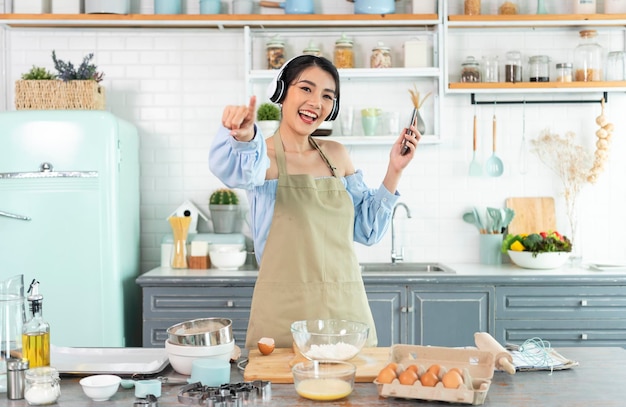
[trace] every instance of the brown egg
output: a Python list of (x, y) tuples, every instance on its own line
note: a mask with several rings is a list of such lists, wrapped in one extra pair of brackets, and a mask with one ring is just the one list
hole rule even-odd
[(388, 384), (393, 382), (392, 381), (397, 377), (395, 370), (388, 366), (386, 366), (380, 371), (376, 379), (378, 383)]
[(428, 387), (434, 387), (439, 381), (438, 377), (432, 372), (431, 371), (427, 371), (420, 377), (420, 381), (423, 386)]
[(414, 370), (410, 369), (405, 369), (398, 377), (400, 383), (406, 385), (412, 385), (418, 380), (418, 376), (416, 372)]
[(391, 362), (384, 367), (386, 367), (390, 368), (395, 372), (397, 373), (398, 369), (398, 364), (394, 362)]
[(456, 371), (462, 378), (463, 376), (463, 372), (460, 368), (456, 367), (452, 368), (448, 371)]
[(462, 385), (463, 383), (463, 378), (461, 374), (459, 374), (457, 370), (449, 370), (442, 378), (442, 382), (445, 388), (451, 388), (455, 389)]
[(274, 351), (275, 347), (275, 342), (273, 338), (264, 337), (260, 339), (259, 340), (257, 344), (259, 351), (264, 355), (268, 355), (272, 353)]
[(439, 374), (441, 366), (437, 364), (433, 364), (426, 370), (434, 373), (437, 377)]

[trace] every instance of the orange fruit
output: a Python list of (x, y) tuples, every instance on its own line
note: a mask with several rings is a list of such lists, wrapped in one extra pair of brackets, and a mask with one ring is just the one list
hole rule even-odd
[(442, 382), (445, 388), (451, 388), (455, 389), (459, 387), (459, 386), (463, 384), (463, 377), (455, 370), (449, 370), (442, 378)]
[(398, 377), (400, 384), (407, 385), (412, 385), (418, 380), (418, 376), (416, 372), (413, 370), (408, 368), (402, 372)]
[(264, 337), (260, 339), (259, 340), (257, 344), (259, 351), (264, 355), (268, 355), (272, 353), (274, 351), (275, 347), (275, 342), (273, 338)]
[(437, 376), (431, 371), (427, 371), (421, 376), (420, 381), (423, 386), (428, 387), (433, 387), (437, 384), (439, 380)]
[(388, 366), (381, 369), (376, 379), (378, 383), (388, 384), (393, 382), (392, 381), (397, 377), (395, 370), (394, 370)]

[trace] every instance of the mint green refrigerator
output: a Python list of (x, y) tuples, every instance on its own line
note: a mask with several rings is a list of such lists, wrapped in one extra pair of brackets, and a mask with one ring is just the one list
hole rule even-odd
[(110, 347), (141, 346), (141, 295), (135, 280), (139, 273), (139, 144), (137, 130), (133, 125), (107, 112), (97, 111), (19, 111), (0, 113), (0, 280), (23, 273), (26, 286), (35, 278), (40, 282), (40, 292), (43, 296), (43, 317), (50, 323), (52, 345), (78, 347)]

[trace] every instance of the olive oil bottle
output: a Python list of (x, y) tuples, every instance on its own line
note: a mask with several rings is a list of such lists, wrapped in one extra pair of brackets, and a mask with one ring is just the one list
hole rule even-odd
[(22, 337), (23, 357), (29, 360), (29, 368), (32, 368), (50, 365), (50, 325), (43, 319), (42, 312), (42, 303), (43, 297), (39, 292), (39, 282), (33, 279), (28, 291), (29, 295), (28, 298), (32, 317), (23, 327)]

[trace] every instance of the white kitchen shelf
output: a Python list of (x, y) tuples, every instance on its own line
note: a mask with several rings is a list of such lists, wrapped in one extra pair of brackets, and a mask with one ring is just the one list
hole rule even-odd
[[(440, 69), (435, 67), (429, 68), (394, 68), (374, 69), (368, 68), (340, 69), (338, 70), (341, 78), (349, 79), (352, 78), (370, 78), (374, 79), (389, 78), (413, 78), (417, 77), (422, 78), (437, 78), (440, 74)], [(273, 79), (276, 74), (276, 70), (252, 70), (250, 73), (250, 79), (265, 79), (269, 80)]]
[[(338, 137), (330, 136), (315, 136), (318, 138), (336, 141), (345, 145), (362, 146), (375, 146), (388, 145), (390, 149), (392, 145), (399, 136), (395, 136), (336, 136)], [(440, 138), (435, 135), (423, 135), (418, 145), (434, 145), (441, 144)]]
[(519, 15), (481, 15), (477, 16), (461, 15), (452, 15), (448, 16), (446, 25), (451, 28), (501, 28), (524, 27), (555, 27), (576, 26), (580, 27), (587, 26), (626, 26), (626, 14), (590, 14), (586, 15), (574, 14), (561, 14), (529, 15), (521, 14)]

